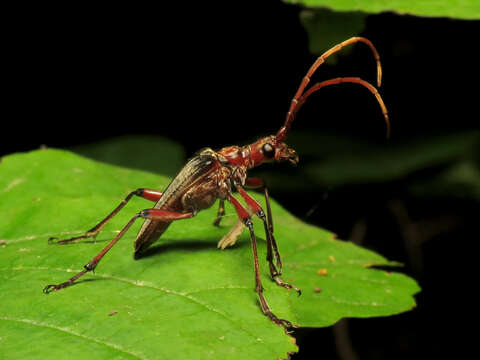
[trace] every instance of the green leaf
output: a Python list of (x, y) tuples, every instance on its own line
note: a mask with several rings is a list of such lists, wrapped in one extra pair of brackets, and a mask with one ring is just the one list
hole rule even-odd
[[(309, 49), (312, 54), (320, 55), (332, 47), (353, 36), (359, 35), (363, 30), (365, 26), (365, 21), (366, 15), (360, 12), (334, 12), (324, 9), (305, 9), (300, 12), (300, 19), (308, 35)], [(336, 63), (338, 54), (333, 54), (326, 59), (327, 64), (333, 65)], [(341, 51), (345, 57), (353, 47), (347, 47)]]
[(476, 0), (445, 0), (441, 1), (423, 0), (371, 0), (367, 1), (351, 0), (338, 0), (334, 1), (328, 0), (283, 0), (287, 3), (300, 4), (306, 7), (323, 7), (338, 11), (361, 11), (367, 13), (377, 13), (391, 11), (403, 14), (432, 17), (449, 17), (463, 19), (480, 19), (480, 3)]
[[(4, 157), (0, 165), (0, 291), (3, 297), (0, 312), (0, 346), (3, 356), (9, 359), (37, 358), (69, 355), (71, 359), (95, 356), (104, 359), (176, 359), (189, 358), (269, 359), (284, 358), (297, 349), (291, 337), (261, 313), (255, 291), (249, 234), (242, 234), (236, 245), (223, 251), (216, 249), (216, 243), (237, 220), (231, 207), (220, 228), (212, 226), (216, 208), (201, 212), (195, 218), (174, 223), (145, 257), (134, 262), (132, 243), (141, 224), (137, 222), (106, 256), (94, 272), (84, 276), (75, 286), (46, 295), (41, 292), (44, 285), (66, 281), (103, 248), (119, 229), (138, 211), (153, 206), (147, 200), (135, 198), (109, 223), (95, 241), (85, 241), (69, 245), (49, 245), (47, 239), (52, 236), (69, 237), (81, 234), (99, 221), (131, 191), (140, 187), (164, 189), (170, 181), (166, 176), (104, 164), (61, 150), (43, 150)], [(330, 232), (302, 223), (273, 201), (275, 232), (284, 261), (284, 279), (302, 288), (303, 296), (276, 286), (269, 278), (263, 227), (257, 219), (254, 223), (257, 234), (262, 278), (266, 297), (275, 314), (302, 326), (314, 327), (329, 326), (343, 317), (385, 316), (406, 311), (415, 306), (413, 295), (420, 290), (416, 282), (404, 275), (371, 268), (375, 265), (398, 265), (373, 252), (334, 238)], [(158, 161), (169, 162), (168, 156)]]

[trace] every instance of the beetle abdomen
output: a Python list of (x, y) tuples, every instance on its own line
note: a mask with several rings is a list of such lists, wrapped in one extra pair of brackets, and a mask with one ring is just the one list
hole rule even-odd
[[(199, 209), (190, 206), (186, 207), (186, 204), (183, 199), (187, 192), (196, 192), (193, 190), (197, 184), (202, 184), (204, 178), (210, 175), (219, 165), (217, 158), (217, 154), (212, 150), (207, 148), (201, 151), (191, 159), (187, 163), (176, 176), (168, 186), (159, 201), (155, 204), (154, 208), (178, 212), (195, 212), (202, 209), (205, 204), (199, 204), (203, 206)], [(157, 240), (163, 234), (170, 224), (170, 222), (166, 222), (151, 220), (145, 220), (136, 238), (134, 245), (135, 251), (134, 255), (136, 259), (140, 253), (144, 251)], [(209, 198), (207, 202), (213, 204), (216, 198), (211, 202)]]

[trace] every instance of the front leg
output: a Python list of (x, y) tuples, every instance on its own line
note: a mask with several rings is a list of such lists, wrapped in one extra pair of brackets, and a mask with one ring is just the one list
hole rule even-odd
[[(258, 216), (263, 222), (265, 230), (267, 241), (267, 260), (269, 264), (270, 273), (273, 279), (278, 285), (283, 287), (287, 289), (295, 289), (300, 296), (301, 290), (293, 285), (287, 283), (280, 277), (281, 273), (281, 261), (276, 242), (270, 227), (267, 221), (267, 218), (263, 210), (256, 200), (251, 197), (240, 185), (236, 185), (238, 191), (248, 205), (252, 212)], [(273, 255), (275, 255), (277, 266), (279, 265), (280, 271), (276, 268), (273, 262)], [(269, 210), (270, 206), (267, 207)]]
[(263, 179), (256, 177), (247, 178), (245, 185), (250, 188), (256, 189), (257, 188), (263, 188), (267, 212), (267, 221), (268, 231), (271, 235), (269, 238), (267, 235), (267, 260), (271, 263), (274, 257), (275, 257), (278, 270), (278, 274), (281, 275), (282, 271), (282, 264), (281, 259), (276, 241), (273, 235), (273, 220), (269, 198), (268, 189)]
[(258, 258), (255, 235), (254, 236), (253, 224), (249, 212), (239, 203), (237, 199), (230, 195), (228, 199), (234, 206), (237, 213), (240, 219), (248, 228), (250, 232), (254, 262), (255, 278), (255, 290), (259, 296), (259, 300), (262, 311), (267, 317), (275, 323), (279, 325), (284, 327), (287, 331), (293, 327), (292, 323), (287, 320), (281, 319), (276, 316), (272, 311), (269, 306), (263, 294), (263, 287), (261, 282)]
[[(264, 181), (260, 178), (254, 177), (246, 178), (245, 186), (252, 189), (263, 188), (264, 192), (267, 212), (267, 222), (270, 233), (273, 233), (273, 223), (268, 191)], [(229, 246), (233, 246), (243, 231), (245, 227), (242, 221), (238, 220), (229, 231), (228, 233), (224, 235), (218, 243), (217, 247), (223, 249)], [(267, 260), (271, 262), (274, 253), (279, 275), (282, 271), (282, 265), (280, 256), (275, 239), (272, 236), (273, 240), (272, 244), (267, 237)], [(225, 214), (224, 203), (221, 201), (215, 221), (214, 220), (214, 225), (219, 225), (221, 219)]]

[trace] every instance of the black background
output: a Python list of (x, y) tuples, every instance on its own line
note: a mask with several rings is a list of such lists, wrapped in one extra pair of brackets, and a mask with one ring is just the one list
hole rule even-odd
[[(194, 6), (122, 6), (27, 8), (12, 11), (4, 39), (5, 103), (1, 127), (0, 155), (36, 149), (43, 145), (60, 148), (92, 143), (112, 136), (138, 134), (162, 135), (183, 143), (188, 155), (205, 146), (216, 148), (233, 144), (243, 144), (257, 137), (275, 133), (282, 124), (291, 99), (307, 69), (316, 58), (309, 53), (307, 35), (299, 20), (300, 8), (275, 1), (254, 2), (224, 6), (203, 4)], [(307, 220), (325, 227), (348, 239), (356, 218), (366, 218), (369, 229), (376, 224), (378, 234), (390, 229), (390, 243), (378, 243), (373, 229), (367, 245), (393, 260), (406, 262), (405, 273), (417, 278), (424, 291), (417, 296), (418, 307), (411, 312), (388, 318), (349, 320), (350, 339), (357, 354), (364, 359), (390, 359), (417, 358), (451, 349), (461, 353), (469, 343), (465, 340), (454, 341), (454, 336), (468, 331), (460, 322), (464, 299), (472, 289), (459, 287), (458, 279), (464, 270), (464, 254), (469, 254), (477, 237), (473, 229), (479, 204), (466, 200), (460, 203), (440, 197), (427, 203), (416, 203), (414, 199), (405, 199), (418, 219), (445, 212), (463, 216), (463, 227), (428, 242), (424, 247), (424, 273), (417, 277), (402, 246), (393, 219), (374, 207), (397, 194), (367, 187), (362, 196), (351, 188), (321, 206), (330, 208), (327, 216), (321, 211)], [(478, 22), (383, 13), (369, 16), (362, 36), (369, 38), (379, 50), (384, 70), (384, 80), (381, 93), (389, 110), (392, 123), (392, 143), (453, 132), (478, 129)], [(313, 142), (317, 133), (330, 133), (383, 143), (385, 128), (377, 105), (371, 94), (356, 87), (331, 87), (306, 104), (291, 130), (311, 131)], [(359, 76), (373, 83), (375, 79), (374, 64), (367, 47), (358, 45), (335, 65), (322, 67), (319, 79), (341, 76)], [(316, 330), (298, 330), (297, 335), (301, 351), (294, 359), (338, 358), (332, 328)], [(322, 197), (322, 190), (317, 194), (278, 194), (279, 202), (303, 219), (311, 206), (304, 198)], [(365, 193), (379, 196), (365, 205)]]

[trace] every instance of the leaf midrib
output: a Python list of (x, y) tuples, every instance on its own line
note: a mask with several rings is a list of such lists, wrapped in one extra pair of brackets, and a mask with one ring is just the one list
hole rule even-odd
[(65, 333), (69, 335), (78, 337), (85, 340), (91, 341), (109, 348), (123, 353), (131, 356), (137, 359), (147, 360), (147, 358), (142, 356), (138, 354), (127, 350), (123, 348), (117, 344), (104, 341), (76, 332), (74, 330), (64, 327), (58, 326), (51, 324), (30, 319), (24, 318), (17, 318), (9, 316), (0, 316), (0, 320), (5, 321), (12, 321), (27, 324), (33, 326), (42, 327), (56, 330)]
[[(193, 293), (198, 293), (204, 291), (212, 290), (213, 289), (201, 289), (187, 292), (183, 292), (166, 288), (164, 287), (157, 286), (149, 282), (145, 282), (140, 280), (135, 280), (116, 276), (104, 273), (95, 273), (95, 276), (100, 278), (114, 280), (136, 286), (142, 288), (142, 287), (160, 291), (166, 294), (178, 296), (196, 304), (226, 319), (233, 324), (234, 324), (237, 329), (241, 329), (242, 331), (253, 339), (257, 340), (257, 337), (253, 334), (244, 326), (230, 317), (222, 311), (203, 301), (191, 295)], [(38, 271), (51, 271), (53, 270), (61, 272), (65, 272), (70, 274), (79, 272), (82, 270), (78, 269), (50, 268), (46, 266), (39, 267), (25, 266), (17, 266), (19, 267), (7, 268), (0, 268), (0, 271), (17, 271), (21, 270)], [(239, 287), (224, 287), (223, 289), (247, 289), (247, 287), (237, 286)], [(213, 290), (221, 289), (219, 286)]]

